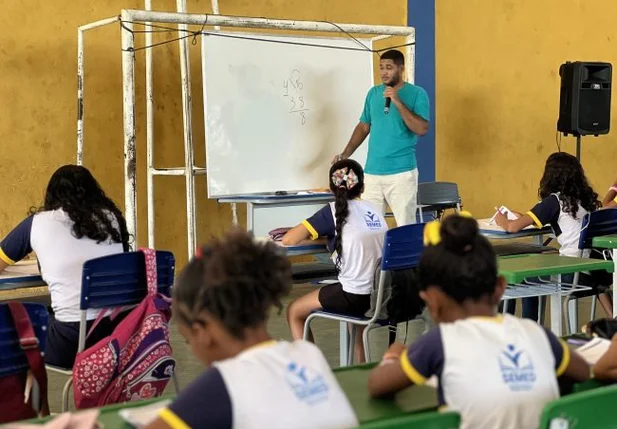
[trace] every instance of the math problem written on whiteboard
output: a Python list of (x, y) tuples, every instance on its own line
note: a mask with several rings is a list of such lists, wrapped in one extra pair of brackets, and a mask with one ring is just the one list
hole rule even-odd
[(306, 125), (309, 109), (305, 100), (304, 91), (304, 85), (302, 81), (302, 76), (300, 71), (294, 68), (290, 73), (288, 78), (283, 81), (283, 97), (287, 97), (289, 104), (289, 114), (297, 116), (302, 126)]

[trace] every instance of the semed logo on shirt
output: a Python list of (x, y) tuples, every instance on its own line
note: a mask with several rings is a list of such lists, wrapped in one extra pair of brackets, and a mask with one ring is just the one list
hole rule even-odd
[(372, 230), (380, 229), (382, 228), (382, 224), (377, 213), (373, 213), (369, 211), (364, 216), (367, 227)]
[(296, 362), (291, 362), (287, 368), (287, 372), (285, 376), (286, 380), (298, 399), (305, 402), (309, 405), (314, 405), (328, 400), (328, 396), (329, 388), (321, 374), (304, 366), (299, 366)]
[(503, 382), (509, 387), (511, 391), (528, 391), (533, 388), (536, 380), (536, 374), (533, 364), (527, 354), (522, 350), (517, 350), (515, 345), (509, 344), (498, 358)]

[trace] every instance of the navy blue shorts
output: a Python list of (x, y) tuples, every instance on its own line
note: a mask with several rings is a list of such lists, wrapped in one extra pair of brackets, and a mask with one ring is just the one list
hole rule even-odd
[(370, 308), (371, 304), (370, 300), (371, 294), (363, 295), (353, 294), (344, 291), (340, 283), (325, 285), (319, 291), (318, 299), (324, 311), (356, 317), (363, 317)]
[[(48, 328), (44, 359), (46, 364), (61, 368), (72, 369), (78, 349), (79, 333), (79, 322), (63, 322), (56, 320), (51, 314)], [(123, 320), (130, 311), (124, 311), (116, 316), (113, 321), (108, 317), (103, 318), (94, 330), (86, 340), (86, 348), (91, 347), (102, 339), (110, 335), (118, 324)], [(87, 322), (86, 334), (94, 322), (94, 320)]]

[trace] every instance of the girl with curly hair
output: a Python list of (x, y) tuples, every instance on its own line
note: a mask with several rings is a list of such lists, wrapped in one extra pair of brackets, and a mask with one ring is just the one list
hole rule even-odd
[[(63, 368), (72, 368), (77, 350), (80, 314), (80, 300), (82, 269), (84, 261), (129, 250), (129, 236), (125, 220), (115, 203), (106, 195), (90, 172), (82, 166), (66, 165), (57, 170), (52, 176), (47, 187), (43, 206), (30, 215), (9, 233), (0, 244), (0, 271), (22, 259), (34, 251), (37, 255), (42, 277), (49, 287), (53, 312), (49, 325), (45, 354), (46, 364)], [(110, 334), (123, 317), (119, 316), (112, 321), (105, 317), (88, 338), (86, 346), (92, 345)], [(87, 317), (91, 325), (98, 314), (98, 310), (89, 310)]]
[[(551, 154), (547, 160), (543, 175), (540, 181), (538, 195), (541, 201), (525, 214), (517, 213), (519, 219), (509, 220), (504, 214), (496, 213), (496, 223), (508, 232), (515, 233), (531, 225), (541, 228), (546, 225), (550, 225), (560, 246), (559, 253), (563, 256), (578, 256), (578, 244), (583, 218), (587, 213), (595, 211), (601, 207), (598, 195), (593, 189), (586, 177), (582, 166), (575, 156), (565, 153), (560, 152)], [(523, 317), (538, 319), (538, 298), (528, 298), (523, 300)], [(562, 282), (571, 283), (572, 279), (562, 277)], [(601, 297), (602, 305), (608, 304), (605, 297)], [(584, 283), (584, 276), (580, 275), (578, 283)], [(584, 256), (589, 257), (588, 251)]]

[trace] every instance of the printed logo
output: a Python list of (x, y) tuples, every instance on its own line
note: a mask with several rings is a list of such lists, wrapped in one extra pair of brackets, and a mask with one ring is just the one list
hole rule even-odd
[(287, 368), (287, 372), (285, 376), (286, 380), (298, 399), (305, 402), (310, 405), (314, 405), (322, 402), (328, 400), (328, 396), (329, 388), (322, 375), (304, 366), (300, 366), (292, 361)]
[(372, 230), (376, 229), (380, 229), (382, 228), (382, 224), (380, 220), (378, 215), (369, 211), (364, 216), (367, 227)]
[(498, 358), (500, 367), (502, 374), (502, 380), (509, 387), (511, 391), (528, 391), (533, 388), (536, 380), (536, 375), (534, 366), (527, 354), (522, 350), (517, 350), (515, 345), (511, 344), (507, 346), (507, 348)]

